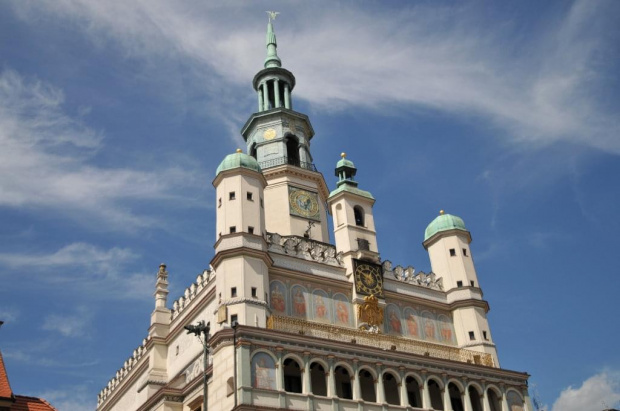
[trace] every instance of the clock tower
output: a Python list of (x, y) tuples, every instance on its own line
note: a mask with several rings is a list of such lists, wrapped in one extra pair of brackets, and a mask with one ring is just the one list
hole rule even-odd
[(243, 137), (247, 144), (247, 152), (258, 161), (268, 185), (264, 191), (264, 201), (270, 206), (265, 211), (265, 223), (267, 232), (276, 232), (283, 236), (304, 236), (323, 242), (329, 242), (327, 226), (327, 213), (325, 205), (329, 192), (323, 177), (315, 168), (310, 150), (310, 142), (314, 135), (314, 131), (309, 119), (306, 115), (293, 110), (292, 92), (295, 86), (295, 77), (291, 72), (283, 68), (277, 53), (277, 44), (272, 22), (270, 18), (267, 29), (266, 41), (267, 53), (263, 69), (256, 74), (253, 80), (253, 85), (258, 97), (258, 111), (252, 114), (241, 130)]

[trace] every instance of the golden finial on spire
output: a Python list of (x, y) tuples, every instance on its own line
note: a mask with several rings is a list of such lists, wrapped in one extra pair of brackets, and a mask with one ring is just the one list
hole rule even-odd
[(340, 154), (341, 158), (344, 158), (342, 159), (346, 158), (346, 154), (347, 153), (343, 152)]
[(242, 153), (242, 151), (239, 147), (236, 151), (236, 153)]
[(445, 213), (445, 212), (443, 209), (439, 211), (440, 216), (441, 215), (444, 215)]

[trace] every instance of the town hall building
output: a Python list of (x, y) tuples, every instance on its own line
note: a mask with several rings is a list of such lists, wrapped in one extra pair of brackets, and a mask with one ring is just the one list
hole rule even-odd
[(432, 269), (428, 274), (384, 260), (377, 240), (373, 210), (375, 198), (356, 177), (357, 167), (343, 152), (335, 167), (336, 184), (328, 184), (314, 165), (311, 146), (315, 133), (308, 116), (294, 110), (293, 93), (297, 80), (282, 64), (277, 52), (276, 38), (270, 17), (266, 37), (267, 55), (263, 67), (251, 81), (257, 96), (257, 108), (240, 130), (248, 147), (226, 156), (217, 169), (214, 177), (216, 221), (215, 252), (208, 269), (201, 273), (177, 300), (168, 302), (168, 268), (162, 263), (155, 279), (155, 305), (146, 337), (130, 355), (98, 396), (97, 411), (273, 410), (278, 409), (341, 411), (357, 410), (534, 411), (528, 393), (528, 374), (502, 369), (487, 318), (489, 304), (483, 298), (470, 247), (471, 235), (461, 218), (442, 212), (426, 227), (422, 245), (428, 252)]

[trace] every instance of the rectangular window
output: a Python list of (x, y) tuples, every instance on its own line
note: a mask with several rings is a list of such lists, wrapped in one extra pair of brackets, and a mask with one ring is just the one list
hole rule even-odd
[(450, 256), (456, 256), (456, 252), (455, 249), (450, 249), (449, 252), (450, 252)]
[(463, 282), (461, 281), (457, 281), (457, 287), (459, 288), (463, 287)]
[(474, 281), (470, 281), (471, 288), (472, 287), (476, 286), (475, 285)]
[(253, 193), (249, 192), (247, 192), (247, 200), (252, 201), (253, 201)]
[(475, 336), (473, 331), (469, 331), (469, 336), (470, 340), (475, 340)]
[(237, 297), (237, 288), (235, 287), (231, 287), (231, 297), (233, 298)]
[(236, 199), (236, 195), (235, 192), (229, 192), (229, 200), (234, 200)]
[(253, 298), (256, 298), (257, 296), (257, 289), (256, 287), (252, 287), (251, 290), (251, 294)]
[(250, 234), (254, 234), (254, 227), (250, 226), (248, 228), (248, 233)]
[(230, 320), (230, 325), (232, 326), (236, 326), (238, 322), (238, 315), (234, 314), (232, 314)]
[(222, 203), (222, 199), (220, 197), (218, 200), (218, 208), (221, 207)]
[(468, 249), (464, 248), (461, 250), (463, 251), (463, 255), (466, 256), (467, 256), (467, 250)]
[(488, 341), (487, 331), (483, 331), (483, 338)]
[(236, 233), (236, 226), (231, 226), (229, 229), (230, 234)]

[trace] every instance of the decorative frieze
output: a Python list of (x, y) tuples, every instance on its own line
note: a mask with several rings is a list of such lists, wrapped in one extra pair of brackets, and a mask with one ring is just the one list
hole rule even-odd
[(307, 260), (314, 261), (334, 266), (341, 267), (343, 266), (342, 252), (337, 252), (335, 246), (330, 244), (324, 243), (307, 238), (298, 236), (282, 236), (276, 233), (267, 233), (268, 250), (275, 253), (284, 254)]
[(409, 266), (405, 268), (399, 265), (393, 268), (392, 266), (392, 262), (388, 260), (384, 260), (382, 264), (384, 275), (384, 277), (392, 278), (402, 282), (418, 286), (420, 286), (443, 291), (443, 279), (432, 272), (426, 273), (422, 271), (417, 272), (413, 266)]

